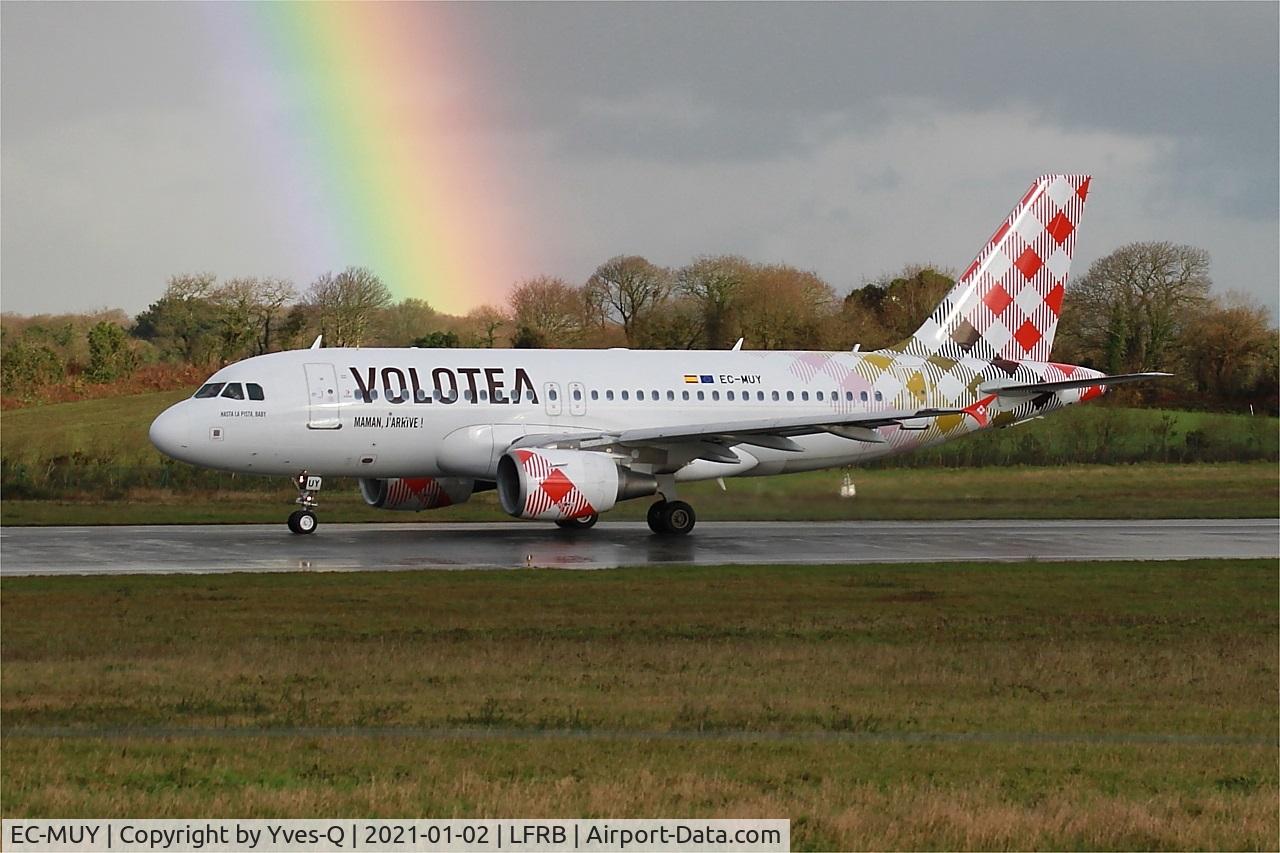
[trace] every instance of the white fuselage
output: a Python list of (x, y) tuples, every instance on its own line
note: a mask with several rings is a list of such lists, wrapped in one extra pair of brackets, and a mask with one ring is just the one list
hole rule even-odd
[[(962, 408), (979, 402), (976, 377), (991, 377), (991, 364), (952, 362), (950, 367), (901, 354), (733, 351), (550, 350), (328, 348), (282, 352), (252, 358), (220, 369), (208, 383), (240, 383), (239, 400), (221, 395), (183, 400), (162, 414), (152, 427), (152, 440), (168, 455), (197, 465), (242, 472), (293, 476), (303, 470), (329, 476), (494, 478), (498, 459), (513, 442), (527, 435), (582, 433), (685, 424), (752, 422), (768, 417), (815, 416), (925, 408)], [(937, 443), (981, 428), (976, 420), (956, 414), (881, 428), (885, 443), (868, 443), (828, 434), (796, 436), (800, 451), (735, 445), (738, 464), (697, 459), (671, 472), (680, 480), (784, 473), (852, 464)], [(1032, 379), (1058, 376), (1058, 365), (1023, 362), (1016, 367), (1020, 376)], [(1081, 392), (1068, 390), (1037, 402), (1037, 413), (1078, 401)], [(262, 389), (257, 401), (243, 391), (250, 382)]]

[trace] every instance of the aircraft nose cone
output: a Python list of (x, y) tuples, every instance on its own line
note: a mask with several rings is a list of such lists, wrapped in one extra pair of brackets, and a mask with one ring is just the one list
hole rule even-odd
[(168, 408), (157, 417), (150, 426), (149, 437), (153, 445), (163, 453), (173, 458), (180, 459), (188, 449), (190, 444), (189, 427), (189, 415), (180, 403)]

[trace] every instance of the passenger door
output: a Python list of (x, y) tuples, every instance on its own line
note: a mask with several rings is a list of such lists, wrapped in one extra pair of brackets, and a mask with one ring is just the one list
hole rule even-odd
[(333, 364), (321, 363), (309, 363), (304, 365), (308, 392), (308, 429), (341, 429), (341, 412), (336, 372)]

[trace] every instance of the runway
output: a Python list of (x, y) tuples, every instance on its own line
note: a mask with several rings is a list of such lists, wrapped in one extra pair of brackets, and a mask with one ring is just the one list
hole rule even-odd
[(590, 531), (568, 533), (540, 523), (448, 524), (417, 523), (323, 524), (315, 535), (295, 537), (281, 525), (240, 525), (5, 528), (0, 531), (0, 576), (321, 571), (554, 567), (576, 569), (599, 569), (637, 565), (682, 564), (708, 565), (971, 561), (1158, 559), (1280, 557), (1280, 519), (1225, 519), (1217, 520), (1118, 520), (889, 522), (702, 522), (688, 538), (655, 537), (643, 523), (603, 522)]

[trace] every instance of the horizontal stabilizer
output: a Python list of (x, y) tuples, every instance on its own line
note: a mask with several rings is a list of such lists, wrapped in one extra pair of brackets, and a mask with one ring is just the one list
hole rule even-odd
[(1121, 374), (1109, 376), (1098, 376), (1080, 379), (1012, 385), (1002, 385), (998, 383), (986, 383), (979, 387), (979, 393), (988, 394), (995, 394), (1002, 397), (1017, 396), (1029, 396), (1083, 388), (1121, 384), (1137, 381), (1168, 377), (1173, 374), (1159, 372)]

